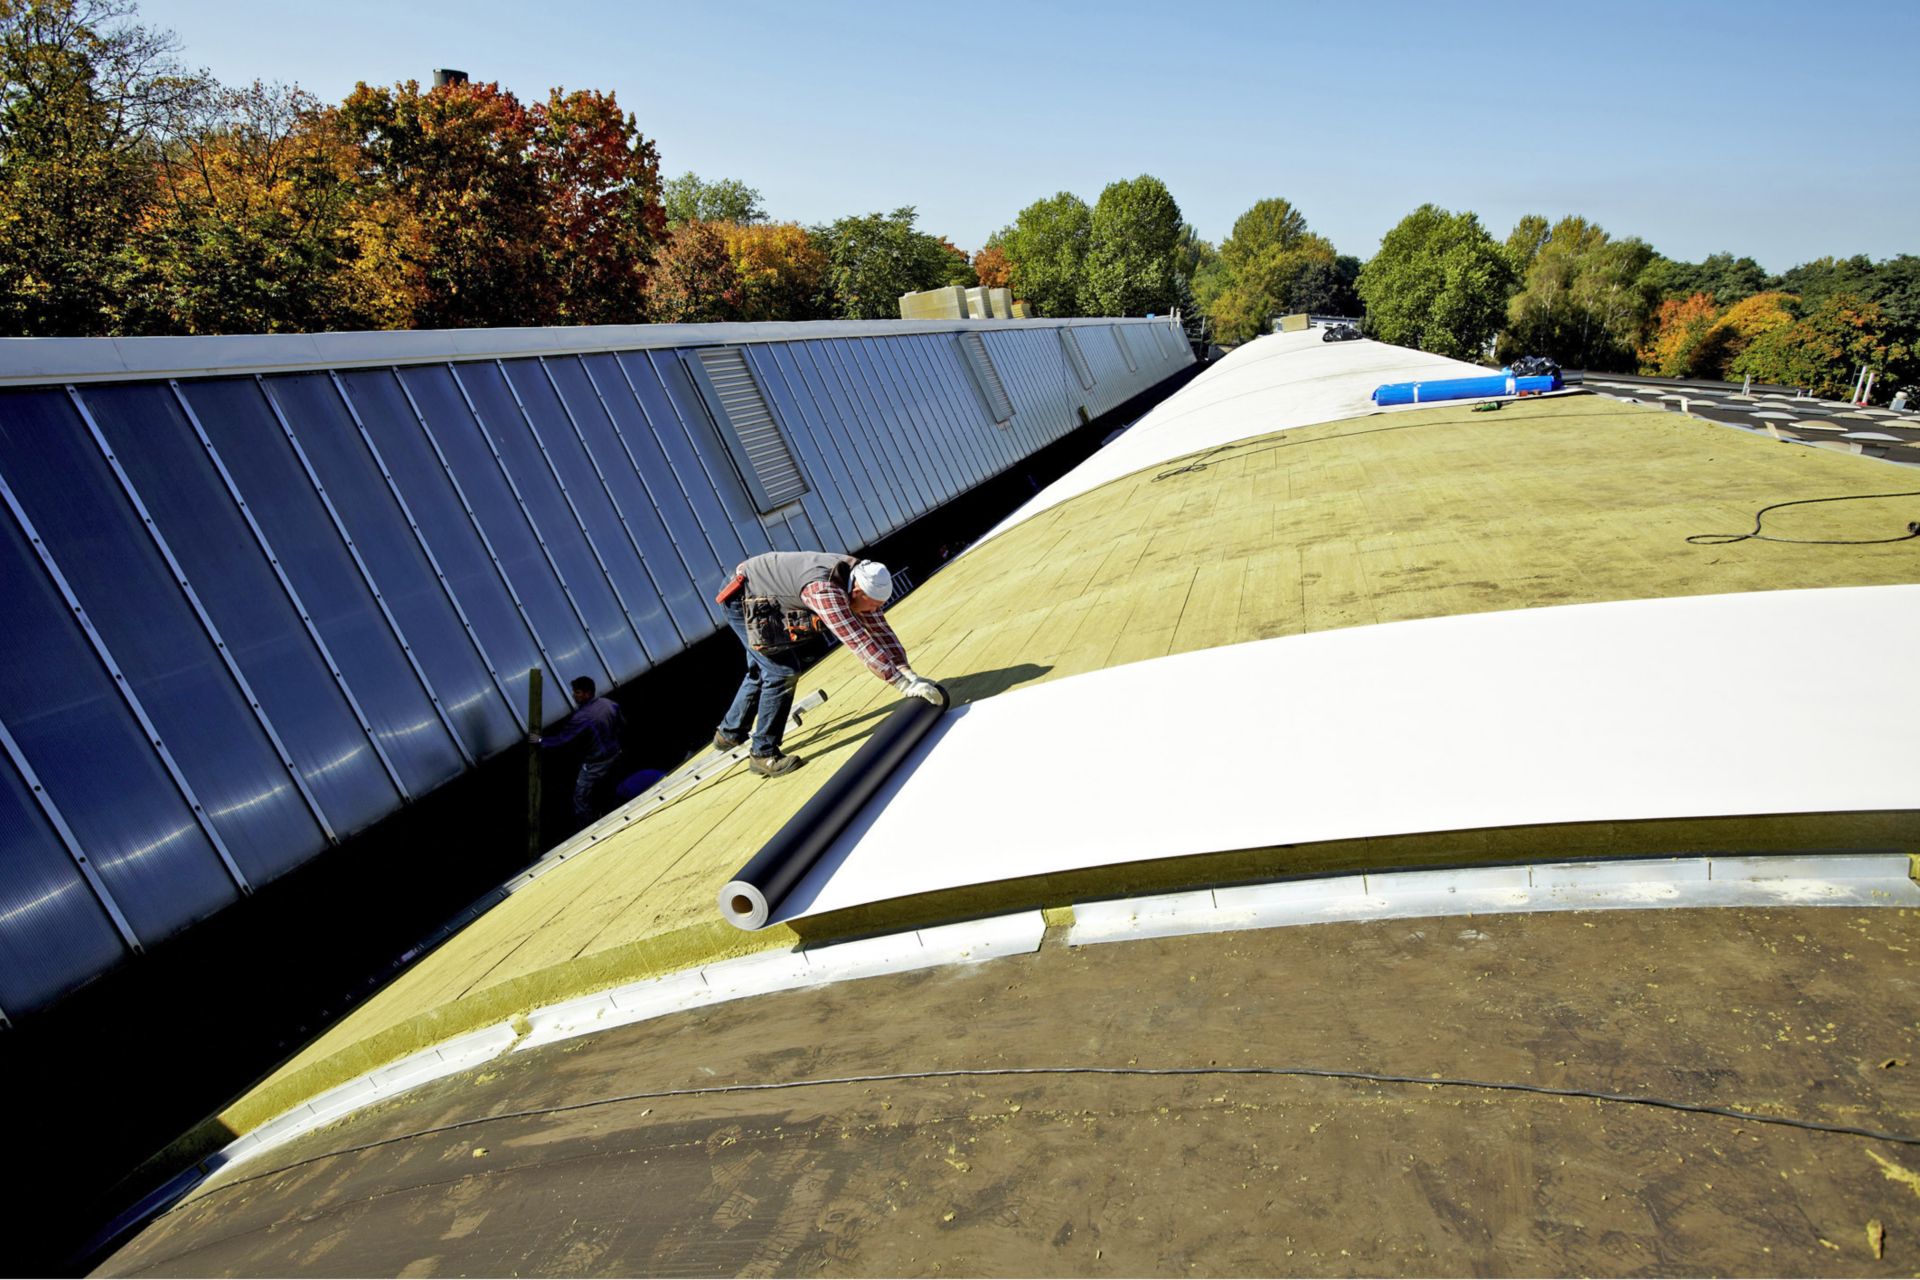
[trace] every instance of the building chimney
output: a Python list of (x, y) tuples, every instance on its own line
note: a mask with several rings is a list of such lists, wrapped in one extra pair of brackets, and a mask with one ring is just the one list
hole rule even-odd
[(467, 72), (460, 70), (443, 68), (435, 70), (433, 74), (435, 88), (445, 87), (450, 85), (467, 83), (469, 78)]

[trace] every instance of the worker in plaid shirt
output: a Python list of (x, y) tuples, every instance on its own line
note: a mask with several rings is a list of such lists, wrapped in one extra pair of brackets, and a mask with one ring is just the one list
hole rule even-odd
[(813, 626), (824, 628), (844, 644), (876, 676), (905, 694), (945, 707), (945, 690), (911, 670), (904, 647), (884, 616), (884, 607), (892, 592), (892, 577), (885, 564), (827, 552), (770, 552), (745, 560), (717, 597), (746, 654), (746, 673), (733, 702), (714, 736), (713, 747), (729, 751), (747, 740), (751, 729), (751, 769), (764, 776), (779, 776), (798, 766), (800, 759), (781, 753), (780, 746), (798, 675), (795, 647)]

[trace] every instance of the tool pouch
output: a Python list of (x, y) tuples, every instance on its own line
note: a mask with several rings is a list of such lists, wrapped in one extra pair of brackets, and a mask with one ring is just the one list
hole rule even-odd
[(753, 650), (764, 653), (782, 652), (793, 647), (794, 641), (788, 631), (786, 610), (775, 599), (747, 595), (742, 603), (748, 642)]

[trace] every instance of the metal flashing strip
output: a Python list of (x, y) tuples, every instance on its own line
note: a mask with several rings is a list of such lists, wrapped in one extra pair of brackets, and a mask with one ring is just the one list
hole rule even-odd
[(1067, 944), (1077, 946), (1204, 933), (1328, 923), (1564, 911), (1723, 907), (1920, 907), (1920, 886), (1913, 883), (1910, 857), (1903, 853), (1833, 855), (1726, 855), (1460, 868), (1335, 876), (1076, 904)]
[(148, 1213), (160, 1213), (219, 1171), (252, 1158), (374, 1103), (502, 1056), (707, 1005), (848, 980), (1031, 953), (1039, 949), (1047, 928), (1041, 911), (1028, 911), (849, 942), (764, 952), (628, 984), (531, 1012), (514, 1023), (496, 1024), (409, 1055), (320, 1094), (227, 1144), (168, 1187), (175, 1191), (166, 1203), (148, 1203)]
[(498, 359), (833, 339), (868, 339), (987, 330), (1056, 329), (1116, 324), (1157, 325), (1167, 321), (1147, 318), (1039, 318), (1022, 320), (826, 321), (631, 325), (107, 338), (0, 338), (0, 387), (341, 370)]

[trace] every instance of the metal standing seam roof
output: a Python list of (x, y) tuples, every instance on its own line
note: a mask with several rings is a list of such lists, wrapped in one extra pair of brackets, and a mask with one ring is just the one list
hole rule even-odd
[[(1062, 328), (1169, 327), (1172, 321), (1106, 320), (922, 324), (886, 322), (0, 342), (0, 774), (0, 1019), (37, 1009), (143, 948), (177, 933), (520, 740), (530, 669), (558, 690), (576, 674), (619, 685), (724, 628), (711, 591), (742, 558), (770, 549), (865, 548), (1192, 363), (1186, 351), (1135, 373), (1110, 365), (1085, 389), (1060, 348)], [(980, 404), (954, 334), (973, 340), (995, 371), (1009, 410), (997, 423)]]
[[(917, 669), (944, 681), (963, 705), (1021, 687), (1195, 650), (1379, 624), (1547, 606), (1920, 581), (1916, 546), (1692, 546), (1689, 534), (1743, 529), (1760, 506), (1797, 497), (1875, 491), (1881, 464), (1781, 445), (1690, 419), (1585, 395), (1509, 403), (1498, 414), (1445, 405), (1357, 419), (1344, 407), (1380, 381), (1380, 369), (1418, 367), (1429, 358), (1361, 342), (1312, 348), (1273, 337), (1244, 348), (1143, 421), (1187, 424), (1158, 438), (1137, 427), (1028, 511), (945, 568), (891, 614)], [(759, 950), (1134, 892), (1379, 867), (1648, 852), (1912, 847), (1920, 833), (1914, 808), (1628, 822), (1586, 821), (1361, 836), (1110, 866), (928, 892), (745, 935), (719, 921), (713, 893), (849, 756), (894, 696), (839, 652), (808, 676), (830, 692), (829, 715), (787, 743), (809, 765), (773, 784), (736, 772), (630, 825), (498, 906), (338, 1025), (222, 1118), (242, 1133), (299, 1100), (430, 1043), (594, 990)], [(1101, 753), (1126, 770), (1129, 740), (1087, 740), (1071, 722), (1040, 729), (999, 769), (1044, 774), (1060, 752)], [(1891, 502), (1828, 506), (1817, 521), (1782, 526), (1786, 536), (1873, 538), (1900, 513)], [(1141, 778), (1131, 822), (1178, 824), (1181, 801)], [(1162, 729), (1152, 703), (1130, 708), (1128, 733), (1146, 739)], [(1719, 742), (1705, 725), (1705, 747), (1747, 753), (1751, 742)], [(979, 777), (980, 804), (990, 804), (994, 777)], [(1124, 444), (1131, 470), (1109, 457)]]

